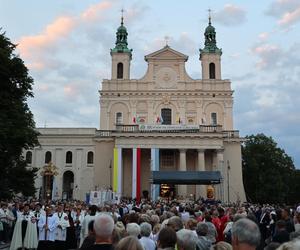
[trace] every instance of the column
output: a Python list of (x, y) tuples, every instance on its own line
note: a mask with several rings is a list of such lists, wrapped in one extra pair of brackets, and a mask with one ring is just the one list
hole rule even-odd
[(58, 175), (54, 177), (56, 182), (58, 195), (57, 199), (62, 198), (63, 188), (63, 172), (65, 165), (64, 153), (63, 148), (56, 148), (55, 151), (55, 159), (54, 163), (58, 169)]
[(137, 177), (137, 150), (138, 149), (134, 148), (132, 150), (132, 197), (133, 199), (136, 198), (136, 193), (137, 189), (136, 191)]
[[(186, 149), (179, 149), (180, 155), (179, 167), (179, 171), (185, 171), (187, 170), (186, 165)], [(187, 186), (185, 185), (178, 185), (178, 195), (183, 197), (185, 198), (187, 194)]]
[(221, 183), (218, 185), (217, 190), (218, 197), (217, 198), (222, 200), (223, 202), (224, 200), (224, 149), (217, 149), (217, 171), (220, 171), (221, 175)]
[(73, 197), (76, 199), (80, 199), (81, 196), (80, 191), (83, 190), (87, 190), (86, 185), (87, 187), (87, 182), (85, 186), (81, 186), (80, 179), (82, 171), (83, 166), (86, 166), (87, 161), (86, 156), (87, 156), (86, 152), (84, 152), (83, 148), (77, 148), (75, 152), (76, 152), (75, 158), (75, 162), (73, 163), (74, 175), (74, 180)]
[(132, 151), (132, 198), (136, 198), (139, 202), (141, 195), (141, 149), (139, 148), (133, 148)]
[(118, 196), (119, 198), (122, 194), (122, 148), (120, 147), (116, 147), (118, 148), (114, 148), (114, 159), (113, 178), (113, 190)]
[[(198, 149), (198, 158), (197, 171), (205, 171), (205, 150), (203, 149)], [(206, 186), (204, 185), (197, 185), (196, 188), (196, 198), (197, 200), (200, 196), (205, 198), (206, 196)]]
[[(159, 171), (159, 149), (157, 148), (151, 148), (151, 171)], [(160, 184), (159, 186), (159, 184), (151, 184), (151, 196), (152, 200), (156, 201), (159, 195)]]

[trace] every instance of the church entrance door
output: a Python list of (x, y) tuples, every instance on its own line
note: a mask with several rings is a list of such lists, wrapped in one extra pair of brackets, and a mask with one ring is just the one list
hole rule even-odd
[(63, 175), (63, 199), (72, 199), (73, 197), (74, 179), (74, 175), (72, 171), (66, 171)]

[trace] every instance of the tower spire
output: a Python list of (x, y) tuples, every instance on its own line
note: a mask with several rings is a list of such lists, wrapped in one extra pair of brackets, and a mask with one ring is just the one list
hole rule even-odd
[(122, 8), (121, 11), (121, 23), (122, 27), (124, 23), (124, 15), (123, 17), (124, 12), (124, 8)]
[(209, 23), (207, 24), (211, 25), (211, 11), (213, 10), (209, 9), (208, 8), (209, 19)]
[(211, 18), (211, 14), (212, 10), (210, 9), (208, 9), (208, 25), (205, 30), (204, 37), (205, 35), (205, 45), (204, 49), (200, 49), (200, 53), (206, 52), (207, 53), (215, 53), (222, 54), (222, 50), (217, 47), (216, 34), (215, 28), (212, 25)]
[(126, 52), (131, 54), (132, 50), (127, 48), (128, 44), (127, 39), (128, 33), (126, 28), (124, 25), (124, 15), (123, 15), (125, 10), (122, 7), (121, 12), (121, 24), (117, 30), (116, 35), (116, 37), (115, 48), (111, 49), (111, 52), (115, 52), (122, 53)]

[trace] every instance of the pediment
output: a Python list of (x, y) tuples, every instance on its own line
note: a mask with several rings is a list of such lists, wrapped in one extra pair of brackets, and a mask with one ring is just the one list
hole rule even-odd
[(171, 48), (168, 45), (157, 51), (152, 53), (145, 56), (145, 59), (147, 62), (151, 60), (179, 60), (186, 61), (188, 60), (188, 56), (177, 51)]

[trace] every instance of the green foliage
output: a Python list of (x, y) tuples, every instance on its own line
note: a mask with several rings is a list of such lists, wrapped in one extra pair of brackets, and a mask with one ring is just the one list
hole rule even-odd
[(292, 203), (296, 202), (297, 197), (294, 184), (300, 181), (299, 174), (295, 169), (292, 158), (286, 154), (284, 150), (278, 147), (276, 142), (270, 137), (268, 137), (263, 134), (258, 134), (245, 137), (247, 138), (242, 148), (242, 158), (243, 176), (246, 194), (248, 198), (251, 202), (268, 203)]
[(33, 186), (36, 170), (26, 169), (26, 164), (22, 156), (22, 150), (31, 148), (38, 144), (37, 136), (38, 134), (35, 130), (35, 125), (32, 114), (27, 104), (27, 97), (33, 97), (32, 88), (33, 80), (28, 74), (28, 70), (21, 59), (13, 53), (17, 45), (12, 44), (9, 39), (5, 36), (5, 33), (1, 33), (0, 38), (0, 124), (0, 198), (9, 198), (15, 193), (21, 192), (25, 195), (33, 195), (35, 190)]

